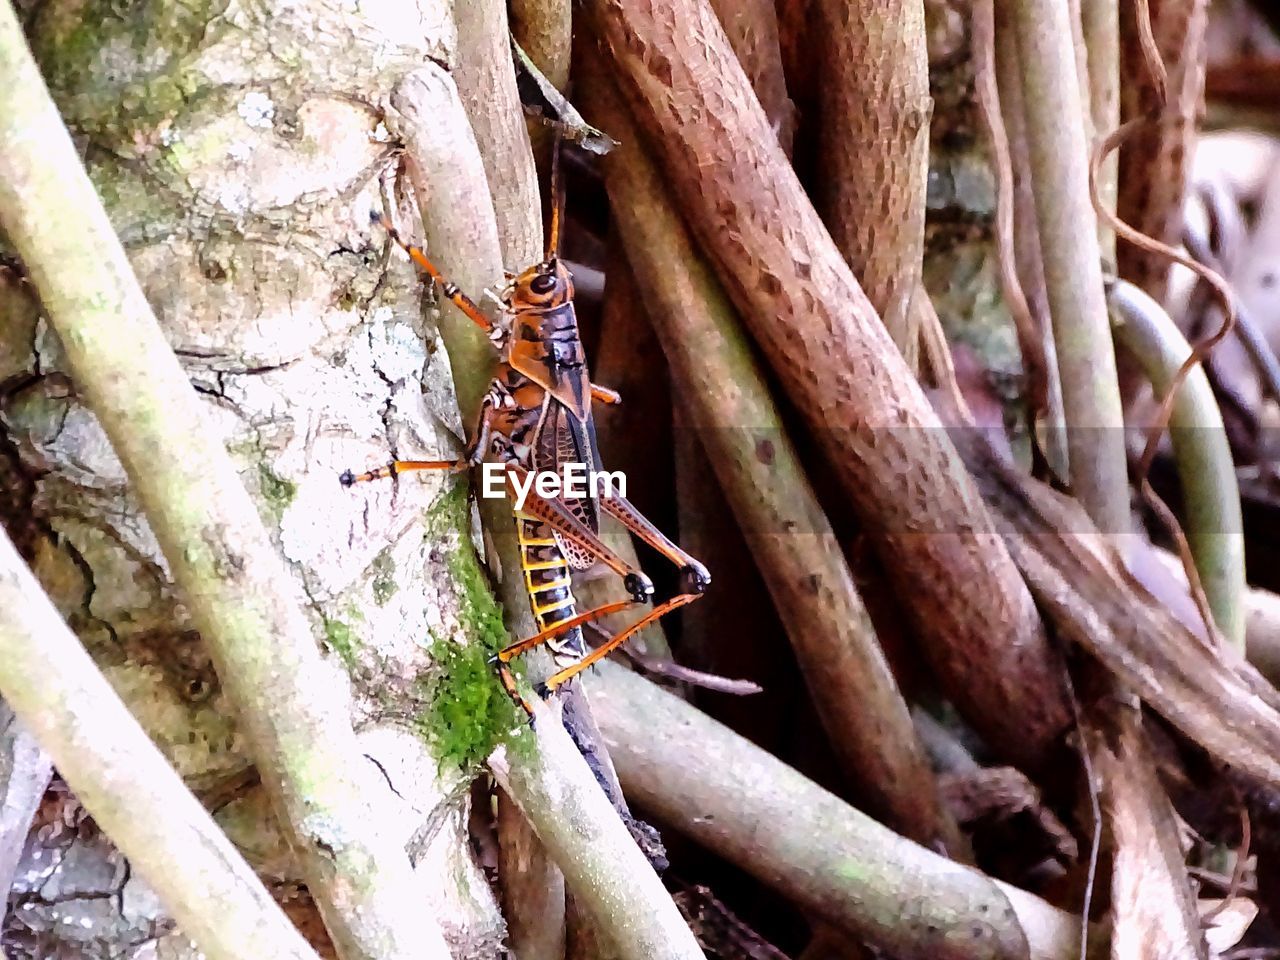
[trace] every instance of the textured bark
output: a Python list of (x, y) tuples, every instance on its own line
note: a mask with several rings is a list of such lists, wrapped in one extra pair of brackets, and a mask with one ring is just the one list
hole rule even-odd
[(820, 90), (821, 111), (816, 204), (835, 242), (902, 354), (914, 365), (920, 333), (909, 304), (920, 283), (924, 235), (925, 192), (928, 169), (929, 125), (931, 110), (923, 0), (859, 0), (817, 0), (819, 31), (825, 73)]
[(594, 0), (586, 5), (619, 66), (625, 88), (698, 238), (716, 265), (728, 292), (818, 441), (869, 531), (874, 531), (900, 595), (907, 598), (927, 655), (956, 702), (997, 748), (1027, 765), (1042, 762), (1070, 718), (1052, 657), (1030, 598), (989, 524), (986, 512), (919, 387), (818, 218), (780, 148), (713, 13), (702, 1), (669, 7), (644, 0)]
[(511, 0), (510, 9), (512, 34), (542, 74), (557, 90), (564, 92), (569, 84), (572, 24), (572, 0)]
[(835, 535), (808, 482), (727, 298), (707, 265), (697, 255), (630, 120), (599, 69), (591, 69), (590, 97), (583, 103), (599, 125), (614, 130), (621, 144), (606, 161), (606, 180), (618, 230), (641, 288), (650, 292), (645, 302), (669, 361), (677, 391), (700, 438), (779, 611), (835, 750), (846, 765), (845, 775), (868, 801), (871, 812), (922, 844), (963, 851), (959, 830), (942, 809), (937, 789), (915, 737), (911, 721)]
[[(1121, 3), (1121, 65), (1120, 108), (1122, 121), (1158, 113), (1158, 117), (1135, 131), (1120, 149), (1118, 211), (1121, 220), (1162, 242), (1177, 246), (1181, 238), (1183, 201), (1189, 173), (1204, 82), (1204, 40), (1208, 17), (1207, 0), (1150, 0), (1154, 38), (1167, 72), (1167, 101), (1162, 107), (1139, 46), (1136, 4)], [(1162, 305), (1167, 295), (1170, 261), (1166, 256), (1137, 249), (1132, 244), (1120, 243), (1116, 255), (1121, 276), (1140, 287)]]
[[(58, 104), (73, 129), (146, 295), (202, 398), (201, 415), (231, 454), (279, 553), (301, 583), (310, 627), (304, 643), (331, 650), (330, 676), (311, 695), (335, 697), (325, 709), (344, 714), (343, 672), (353, 676), (354, 720), (363, 727), (361, 749), (397, 775), (392, 783), (415, 802), (401, 806), (376, 766), (360, 761), (372, 794), (396, 806), (384, 825), (403, 844), (424, 822), (440, 825), (419, 855), (415, 892), (445, 923), (460, 955), (489, 956), (503, 929), (494, 901), (470, 856), (455, 790), (461, 771), (437, 775), (437, 758), (412, 728), (424, 706), (417, 685), (440, 674), (425, 642), (431, 630), (446, 640), (462, 637), (463, 596), (432, 552), (449, 549), (448, 540), (424, 541), (422, 520), (447, 480), (365, 490), (367, 510), (334, 479), (342, 468), (386, 461), (388, 448), (447, 449), (451, 439), (428, 409), (450, 395), (445, 365), (429, 366), (414, 271), (398, 262), (384, 275), (366, 222), (392, 154), (377, 106), (398, 78), (426, 57), (449, 58), (453, 34), (441, 6), (424, 2), (411, 10), (415, 30), (403, 29), (408, 7), (377, 20), (305, 3), (280, 11), (237, 7), (233, 16), (158, 0), (88, 17), (81, 6), (47, 2), (29, 20), (30, 39)], [(69, 381), (63, 349), (42, 319), (6, 332), (2, 420), (31, 493), (21, 512), (35, 521), (34, 567), (58, 604), (153, 738), (193, 788), (226, 792), (249, 768), (245, 739), (229, 717), (229, 699), (101, 428)], [(258, 790), (240, 786), (219, 817), (259, 867), (296, 882), (301, 876), (296, 859), (282, 849)], [(0, 314), (27, 317), (15, 291), (6, 289)], [(256, 63), (279, 65), (265, 76)]]
[(788, 96), (781, 54), (778, 19), (773, 0), (709, 0), (752, 86), (784, 149), (789, 151), (795, 124), (795, 108)]

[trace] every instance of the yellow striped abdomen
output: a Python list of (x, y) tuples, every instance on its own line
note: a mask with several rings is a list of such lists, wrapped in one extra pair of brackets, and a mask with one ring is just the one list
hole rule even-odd
[[(570, 568), (551, 529), (542, 521), (516, 511), (516, 522), (523, 574), (534, 618), (540, 631), (545, 631), (576, 616), (577, 611), (570, 580)], [(584, 656), (587, 651), (580, 627), (575, 627), (547, 642), (559, 668), (572, 665)]]

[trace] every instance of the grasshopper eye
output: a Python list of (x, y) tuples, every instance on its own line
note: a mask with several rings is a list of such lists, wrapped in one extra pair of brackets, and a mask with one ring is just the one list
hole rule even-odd
[(530, 283), (530, 287), (533, 292), (537, 294), (546, 294), (551, 292), (556, 286), (556, 281), (555, 277), (549, 274), (539, 274), (532, 279)]

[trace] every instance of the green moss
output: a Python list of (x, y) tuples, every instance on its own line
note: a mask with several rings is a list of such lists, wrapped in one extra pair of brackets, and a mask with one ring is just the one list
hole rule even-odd
[(359, 643), (357, 632), (351, 625), (341, 620), (325, 618), (324, 623), (324, 631), (328, 647), (341, 658), (349, 670), (355, 667), (356, 661), (356, 653)]
[(389, 548), (385, 548), (377, 556), (372, 565), (374, 576), (372, 582), (372, 590), (375, 603), (379, 606), (384, 606), (397, 591), (398, 587), (394, 577), (396, 567)]
[(469, 528), (468, 515), (469, 484), (465, 476), (456, 476), (447, 490), (438, 497), (424, 513), (424, 539), (436, 543), (452, 536), (465, 536), (464, 532)]
[(279, 475), (264, 461), (259, 460), (258, 469), (260, 488), (264, 500), (274, 508), (277, 512), (282, 513), (294, 499), (297, 493), (297, 484)]
[(433, 635), (430, 650), (436, 669), (421, 681), (427, 706), (417, 719), (418, 729), (433, 749), (441, 765), (469, 770), (479, 765), (500, 742), (509, 742), (508, 733), (521, 728), (525, 718), (503, 689), (490, 658), (509, 641), (501, 613), (469, 538), (464, 536), (467, 501), (467, 484), (461, 481), (436, 501), (426, 517), (427, 537), (438, 543), (447, 535), (460, 541), (447, 555), (446, 565), (459, 593), (459, 620), (463, 641)]
[(185, 2), (122, 5), (110, 0), (82, 0), (78, 3), (46, 5), (31, 26), (33, 50), (64, 115), (83, 131), (95, 130), (128, 144), (134, 133), (145, 133), (163, 119), (173, 117), (189, 107), (190, 98), (203, 83), (192, 65), (200, 48), (212, 42), (211, 31), (229, 28), (220, 18), (227, 5), (226, 0), (189, 0)]

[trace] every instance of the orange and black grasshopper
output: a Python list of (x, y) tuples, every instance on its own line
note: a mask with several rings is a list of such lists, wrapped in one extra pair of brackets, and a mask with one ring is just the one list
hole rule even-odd
[[(558, 670), (536, 689), (544, 697), (611, 652), (647, 624), (703, 595), (711, 580), (707, 569), (663, 534), (626, 499), (601, 484), (587, 497), (541, 498), (530, 485), (522, 508), (514, 511), (524, 578), (539, 633), (500, 650), (495, 659), (504, 688), (521, 704), (508, 664), (521, 654), (544, 643), (552, 650)], [(358, 476), (346, 471), (340, 478), (344, 486), (416, 470), (470, 468), (487, 460), (503, 465), (509, 495), (515, 492), (515, 481), (528, 485), (530, 474), (580, 463), (590, 477), (600, 463), (591, 411), (592, 400), (610, 404), (621, 402), (616, 393), (590, 382), (576, 319), (572, 275), (558, 256), (559, 211), (553, 175), (551, 227), (545, 260), (516, 275), (502, 293), (499, 321), (493, 323), (466, 294), (442, 276), (420, 248), (404, 241), (383, 215), (372, 216), (464, 314), (484, 330), (500, 355), (497, 370), (482, 403), (478, 423), (462, 459), (445, 461), (397, 461)], [(590, 652), (580, 629), (584, 624), (633, 606), (653, 602), (653, 584), (643, 572), (622, 560), (598, 536), (601, 509), (680, 568), (681, 591)], [(629, 597), (579, 614), (570, 585), (571, 571), (586, 569), (601, 561), (621, 577)]]

